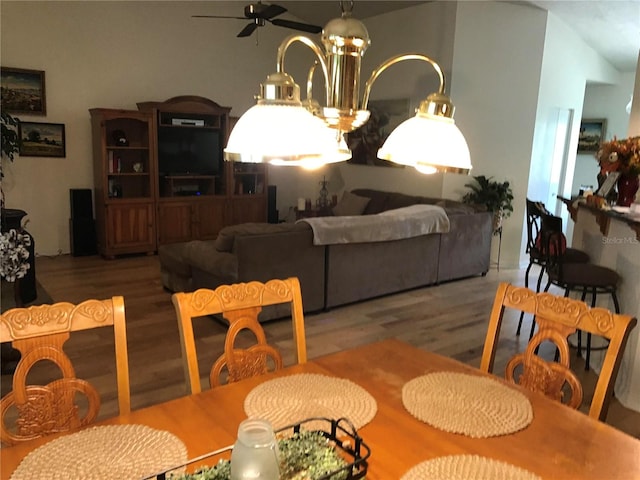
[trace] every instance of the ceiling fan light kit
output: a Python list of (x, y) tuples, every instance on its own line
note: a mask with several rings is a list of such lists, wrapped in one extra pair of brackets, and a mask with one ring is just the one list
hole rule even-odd
[[(451, 172), (467, 174), (471, 168), (469, 149), (464, 137), (453, 120), (454, 106), (445, 92), (445, 77), (439, 65), (427, 56), (415, 53), (402, 54), (389, 58), (374, 70), (365, 84), (362, 103), (359, 102), (361, 59), (371, 42), (365, 24), (351, 17), (352, 2), (341, 2), (343, 16), (328, 22), (323, 30), (321, 39), (324, 50), (314, 41), (303, 35), (291, 35), (282, 42), (277, 52), (277, 72), (268, 76), (266, 82), (262, 84), (257, 103), (242, 116), (231, 133), (225, 152), (225, 160), (248, 162), (268, 162), (282, 165), (313, 166), (351, 158), (344, 150), (343, 133), (350, 132), (366, 123), (370, 114), (367, 108), (372, 85), (382, 72), (396, 63), (407, 60), (417, 60), (429, 63), (439, 76), (440, 89), (422, 101), (415, 116), (400, 124), (389, 136), (378, 152), (378, 157), (396, 163), (415, 167), (420, 173)], [(300, 89), (291, 76), (284, 72), (284, 60), (287, 49), (296, 41), (305, 44), (315, 53), (324, 76), (326, 105), (320, 109), (311, 98), (311, 78), (315, 65), (308, 76), (306, 109), (300, 98)], [(276, 118), (274, 108), (285, 105), (289, 108), (279, 110)]]

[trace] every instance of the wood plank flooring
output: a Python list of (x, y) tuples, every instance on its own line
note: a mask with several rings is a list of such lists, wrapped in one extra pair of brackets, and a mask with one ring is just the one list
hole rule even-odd
[[(502, 281), (523, 284), (523, 270), (490, 270), (488, 275), (409, 291), (305, 316), (309, 359), (315, 357), (390, 337), (406, 341), (418, 347), (452, 357), (474, 366), (479, 366), (490, 310), (498, 283)], [(115, 295), (123, 295), (125, 300), (130, 358), (132, 408), (139, 408), (181, 396), (186, 394), (176, 318), (169, 293), (161, 287), (158, 256), (132, 256), (108, 261), (98, 257), (74, 257), (63, 255), (51, 257), (37, 257), (36, 267), (38, 279), (55, 302), (66, 301), (76, 303), (88, 298), (105, 298)], [(77, 375), (90, 381), (102, 394), (101, 418), (118, 414), (113, 355), (113, 338), (108, 328), (73, 334), (67, 345), (67, 351), (77, 369)], [(208, 318), (196, 320), (195, 329), (201, 369), (205, 374), (221, 352), (226, 331), (224, 323)], [(508, 358), (525, 347), (530, 319), (526, 319), (522, 338), (515, 335), (517, 320), (515, 315), (505, 319), (496, 362), (496, 372), (501, 373)], [(292, 363), (294, 358), (290, 320), (268, 321), (264, 326), (269, 342), (279, 347), (286, 363)], [(640, 413), (625, 408), (614, 398), (607, 422), (640, 439)], [(585, 400), (590, 400), (596, 376), (591, 372), (585, 372), (582, 361), (574, 356), (574, 369), (585, 385)], [(3, 375), (2, 380), (2, 395), (11, 389), (11, 375)]]

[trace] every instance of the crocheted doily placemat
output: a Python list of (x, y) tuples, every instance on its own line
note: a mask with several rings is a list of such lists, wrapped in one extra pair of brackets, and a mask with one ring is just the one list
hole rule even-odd
[[(295, 374), (266, 381), (253, 389), (245, 398), (244, 409), (248, 417), (257, 417), (269, 420), (276, 429), (313, 417), (324, 417), (334, 419), (345, 417), (352, 422), (357, 429), (371, 421), (377, 412), (377, 404), (374, 398), (360, 386), (349, 380), (318, 374)], [(308, 429), (321, 428), (312, 422), (306, 425)], [(326, 427), (326, 423), (320, 425)]]
[(114, 425), (94, 427), (54, 439), (29, 453), (23, 460), (11, 476), (11, 480), (18, 480), (40, 478), (66, 480), (104, 480), (111, 479), (116, 480), (142, 478), (176, 465), (184, 464), (187, 460), (187, 449), (183, 442), (170, 432), (157, 430), (143, 425)]
[(532, 406), (528, 398), (520, 392), (492, 378), (452, 372), (435, 372), (411, 380), (403, 386), (402, 395), (403, 403), (408, 412), (420, 420), (444, 431), (461, 434), (476, 438), (481, 438), (509, 434), (523, 429), (529, 425), (533, 418)]
[(440, 457), (420, 463), (412, 468), (402, 476), (400, 480), (458, 480), (462, 479), (469, 480), (540, 480), (541, 477), (519, 467), (496, 460), (476, 455), (453, 455)]

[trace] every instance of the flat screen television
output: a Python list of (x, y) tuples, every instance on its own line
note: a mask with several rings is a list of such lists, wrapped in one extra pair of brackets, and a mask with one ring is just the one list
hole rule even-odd
[(191, 127), (160, 127), (158, 133), (158, 167), (160, 176), (181, 175), (219, 175), (221, 168), (221, 163), (223, 156), (221, 131), (219, 130)]

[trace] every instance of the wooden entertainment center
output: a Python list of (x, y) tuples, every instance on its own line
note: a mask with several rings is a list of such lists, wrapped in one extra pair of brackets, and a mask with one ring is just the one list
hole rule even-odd
[(267, 218), (267, 170), (265, 164), (246, 164), (223, 161), (223, 149), (235, 119), (229, 115), (230, 109), (200, 96), (179, 96), (160, 102), (140, 102), (136, 111), (99, 108), (90, 109), (92, 122), (96, 227), (99, 254), (109, 258), (130, 253), (154, 253), (159, 245), (196, 239), (213, 239), (224, 226), (247, 222), (265, 222)]

